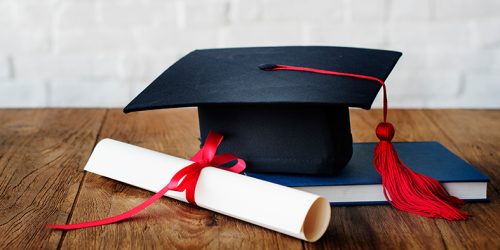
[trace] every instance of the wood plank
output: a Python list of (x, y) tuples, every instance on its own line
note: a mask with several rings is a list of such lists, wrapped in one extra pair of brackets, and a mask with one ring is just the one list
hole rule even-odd
[[(191, 249), (205, 248), (209, 249), (262, 248), (282, 248), (291, 249), (302, 248), (302, 241), (203, 209), (170, 199), (164, 198), (154, 204), (136, 218), (122, 223), (68, 232), (62, 243), (62, 248), (81, 248), (84, 241), (86, 248), (118, 248), (122, 249), (141, 248), (178, 248)], [(142, 112), (123, 115), (120, 110), (112, 110), (107, 116), (103, 126), (100, 138), (111, 138), (185, 158), (192, 156), (199, 148), (199, 130), (196, 109), (176, 109)], [(87, 221), (111, 216), (127, 210), (149, 197), (151, 193), (89, 173), (85, 177), (82, 189), (77, 199), (71, 222)]]
[(87, 159), (95, 142), (105, 111), (99, 110), (37, 109), (13, 109), (11, 110), (0, 110), (0, 249), (56, 248), (62, 235), (61, 231), (51, 231), (44, 227), (46, 223), (66, 223), (83, 176), (82, 165)]
[(436, 125), (440, 128), (442, 134), (449, 139), (442, 142), (460, 156), (478, 168), (490, 177), (490, 182), (488, 186), (488, 196), (491, 202), (487, 203), (468, 204), (464, 208), (475, 216), (465, 223), (456, 224), (440, 220), (441, 221), (435, 221), (442, 233), (445, 242), (449, 248), (492, 249), (500, 249), (500, 228), (498, 223), (500, 220), (500, 193), (498, 188), (500, 185), (500, 173), (498, 169), (500, 165), (500, 111), (488, 110), (429, 110), (424, 113), (433, 120)]
[[(81, 170), (92, 148), (105, 112), (104, 110), (73, 110), (51, 109), (47, 110), (0, 110), (0, 227), (0, 248), (57, 248), (62, 232), (46, 230), (43, 226), (48, 222), (65, 223), (69, 215), (72, 222), (101, 218), (122, 212), (149, 197), (151, 193), (127, 186), (90, 174), (84, 176)], [(488, 194), (493, 202), (468, 204), (463, 209), (474, 214), (474, 218), (466, 222), (452, 222), (428, 219), (398, 211), (388, 206), (340, 206), (332, 208), (332, 220), (325, 236), (318, 243), (303, 243), (306, 248), (429, 248), (436, 249), (451, 248), (498, 249), (500, 235), (498, 223), (499, 213), (499, 167), (500, 111), (454, 110), (391, 110), (390, 117), (397, 130), (395, 141), (437, 140), (490, 176)], [(171, 248), (302, 248), (301, 241), (215, 213), (165, 198), (133, 220), (96, 229), (88, 229), (68, 232), (60, 244), (63, 248), (91, 248), (95, 247), (146, 248), (160, 247)], [(124, 115), (118, 110), (112, 110), (106, 118), (101, 137), (109, 137), (186, 158), (196, 152), (199, 144), (196, 114), (194, 109), (175, 109)], [(354, 141), (375, 141), (374, 129), (381, 116), (380, 110), (352, 110), (351, 119)], [(71, 213), (81, 178), (86, 179)]]

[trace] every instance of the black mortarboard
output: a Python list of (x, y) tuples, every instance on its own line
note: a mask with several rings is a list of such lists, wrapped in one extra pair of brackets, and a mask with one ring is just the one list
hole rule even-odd
[(385, 80), (402, 54), (399, 52), (368, 49), (337, 47), (306, 46), (302, 47), (264, 47), (196, 50), (190, 53), (171, 66), (156, 79), (123, 110), (128, 112), (165, 108), (198, 106), (202, 142), (212, 129), (224, 135), (225, 139), (220, 148), (220, 152), (229, 152), (239, 156), (247, 162), (247, 170), (257, 172), (272, 172), (306, 174), (332, 174), (346, 165), (352, 154), (352, 139), (350, 128), (348, 107), (357, 107), (369, 109), (381, 86), (375, 82), (357, 78), (287, 71), (266, 72), (278, 65), (293, 65), (370, 76)]

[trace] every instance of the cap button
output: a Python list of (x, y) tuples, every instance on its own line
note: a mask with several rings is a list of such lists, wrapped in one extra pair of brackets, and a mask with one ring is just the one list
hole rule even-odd
[(376, 128), (376, 134), (378, 138), (382, 141), (391, 141), (393, 138), (395, 134), (395, 130), (392, 124), (390, 123), (384, 122), (380, 122)]
[(274, 64), (262, 64), (258, 66), (259, 68), (260, 69), (265, 71), (269, 71), (272, 70), (278, 66)]

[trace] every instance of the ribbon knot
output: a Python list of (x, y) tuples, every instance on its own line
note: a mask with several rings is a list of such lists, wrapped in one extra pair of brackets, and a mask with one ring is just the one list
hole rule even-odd
[[(229, 153), (225, 153), (216, 155), (217, 148), (223, 140), (223, 136), (212, 131), (208, 135), (203, 146), (191, 159), (193, 163), (181, 169), (173, 176), (168, 184), (155, 194), (141, 204), (126, 212), (115, 216), (99, 220), (74, 224), (60, 225), (47, 225), (48, 228), (66, 230), (85, 228), (109, 224), (125, 220), (136, 214), (149, 206), (164, 195), (168, 190), (180, 192), (186, 191), (186, 200), (190, 203), (196, 205), (195, 198), (195, 192), (197, 183), (203, 168), (210, 166), (237, 173), (242, 172), (246, 166), (245, 161)], [(232, 166), (226, 167), (224, 165), (234, 162)]]
[[(191, 159), (194, 163), (187, 166), (176, 173), (172, 179), (178, 181), (183, 180), (173, 190), (181, 192), (186, 191), (186, 199), (188, 202), (196, 205), (195, 198), (195, 193), (196, 185), (202, 169), (209, 166), (218, 168), (237, 173), (242, 172), (245, 168), (245, 162), (234, 155), (229, 153), (225, 153), (216, 155), (217, 148), (223, 140), (223, 136), (212, 131), (211, 131), (207, 137), (204, 145)], [(231, 162), (236, 162), (231, 166), (227, 168), (223, 166)]]

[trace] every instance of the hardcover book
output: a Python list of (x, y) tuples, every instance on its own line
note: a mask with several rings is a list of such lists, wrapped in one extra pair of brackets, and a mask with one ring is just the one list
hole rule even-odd
[[(291, 187), (308, 192), (320, 195), (328, 199), (331, 204), (344, 205), (377, 204), (383, 204), (387, 203), (383, 193), (381, 178), (373, 166), (373, 154), (376, 143), (354, 143), (352, 159), (345, 168), (335, 175), (331, 176), (298, 175), (284, 174), (268, 174), (245, 172), (246, 175), (271, 182)], [(396, 142), (394, 145), (400, 157), (412, 170), (434, 178), (441, 182), (450, 194), (459, 198), (469, 201), (487, 201), (486, 189), (487, 190), (488, 177), (437, 142)]]

